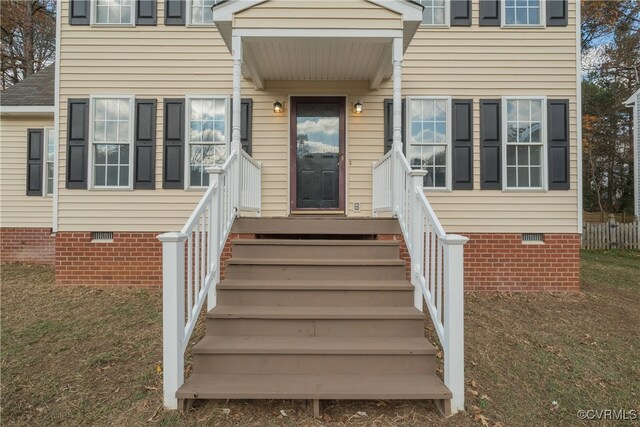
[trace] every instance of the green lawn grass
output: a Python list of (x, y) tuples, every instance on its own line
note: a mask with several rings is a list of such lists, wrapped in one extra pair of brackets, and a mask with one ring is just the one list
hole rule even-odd
[[(569, 426), (580, 425), (575, 413), (580, 409), (640, 409), (640, 252), (603, 251), (582, 253), (582, 292), (566, 294), (467, 294), (465, 304), (467, 412), (445, 420), (439, 417), (431, 402), (327, 402), (325, 420), (313, 420), (300, 401), (231, 401), (199, 402), (187, 414), (163, 411), (161, 397), (161, 291), (153, 290), (66, 288), (55, 286), (52, 268), (20, 264), (2, 264), (1, 354), (1, 422), (3, 426), (98, 425), (146, 426), (247, 425), (433, 425), (443, 426), (476, 425), (530, 426), (535, 425)], [(204, 333), (200, 324), (191, 343)], [(434, 336), (427, 320), (427, 336)]]

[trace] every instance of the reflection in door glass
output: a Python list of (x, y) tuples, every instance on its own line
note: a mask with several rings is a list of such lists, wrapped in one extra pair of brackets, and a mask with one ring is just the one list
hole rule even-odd
[(297, 109), (297, 154), (299, 158), (312, 154), (339, 153), (339, 106), (334, 104), (298, 104)]

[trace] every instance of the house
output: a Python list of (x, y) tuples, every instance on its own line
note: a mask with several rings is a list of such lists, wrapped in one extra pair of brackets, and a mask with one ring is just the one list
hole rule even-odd
[(625, 105), (633, 108), (633, 127), (634, 143), (633, 147), (635, 163), (634, 164), (634, 214), (636, 217), (640, 217), (640, 174), (638, 170), (640, 166), (640, 88), (625, 101)]
[(0, 219), (0, 249), (3, 261), (16, 261), (55, 264), (55, 237), (52, 233), (53, 213), (54, 174), (55, 170), (54, 157), (56, 150), (57, 140), (54, 128), (54, 99), (55, 67), (51, 65), (41, 71), (30, 76), (0, 93), (0, 196), (1, 200)]
[[(581, 224), (580, 161), (579, 7), (574, 0), (530, 0), (525, 4), (508, 0), (345, 0), (340, 2), (276, 0), (140, 0), (110, 4), (101, 0), (66, 0), (58, 3), (58, 45), (55, 104), (57, 145), (52, 221), (55, 238), (56, 282), (61, 285), (163, 286), (163, 365), (165, 406), (172, 409), (193, 398), (308, 398), (317, 412), (321, 399), (435, 399), (448, 414), (464, 409), (463, 290), (577, 291)], [(184, 352), (199, 312), (207, 302), (207, 337), (194, 348), (194, 373), (184, 382)], [(435, 348), (423, 338), (423, 307), (430, 313), (444, 353), (444, 379), (435, 374)], [(30, 134), (24, 129), (21, 142), (26, 145)], [(16, 158), (24, 171), (29, 160)]]

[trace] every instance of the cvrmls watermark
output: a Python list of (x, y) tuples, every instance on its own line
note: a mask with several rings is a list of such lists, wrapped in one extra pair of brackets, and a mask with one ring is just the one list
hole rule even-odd
[(590, 409), (588, 410), (578, 410), (577, 414), (578, 418), (583, 420), (606, 421), (635, 421), (640, 420), (640, 417), (637, 410), (631, 409), (632, 410), (618, 409)]

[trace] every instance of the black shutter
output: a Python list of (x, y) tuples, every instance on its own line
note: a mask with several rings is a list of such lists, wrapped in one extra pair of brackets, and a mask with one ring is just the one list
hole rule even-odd
[(569, 125), (569, 100), (547, 100), (548, 132), (548, 178), (549, 190), (568, 190), (570, 187), (570, 168)]
[(69, 99), (67, 111), (67, 157), (66, 188), (71, 189), (87, 189), (88, 148), (89, 110), (89, 99)]
[(247, 154), (252, 155), (252, 105), (253, 103), (252, 99), (242, 99), (241, 104), (241, 144), (242, 148)]
[(165, 0), (164, 9), (165, 7), (165, 25), (186, 25), (186, 0)]
[[(388, 151), (390, 151), (393, 145), (393, 99), (384, 99), (384, 151), (385, 155)], [(406, 121), (406, 103), (404, 98), (402, 101), (402, 132), (403, 152), (407, 153), (406, 152), (406, 143), (405, 131)]]
[(90, 0), (69, 0), (69, 25), (90, 25)]
[(43, 148), (44, 133), (44, 129), (28, 129), (27, 134), (27, 173), (26, 196), (42, 196), (43, 192), (43, 179), (44, 157)]
[(568, 0), (547, 0), (546, 6), (547, 22), (547, 26), (568, 26)]
[(501, 4), (500, 0), (480, 0), (479, 7), (479, 26), (501, 26), (500, 12), (501, 14)]
[(168, 189), (184, 189), (184, 173), (185, 129), (184, 125), (185, 115), (185, 99), (164, 99), (164, 127), (163, 131), (164, 139), (163, 166), (163, 188)]
[(497, 99), (495, 100), (480, 100), (480, 167), (481, 189), (501, 189), (501, 137), (502, 133), (501, 124), (501, 100)]
[(452, 103), (452, 188), (455, 190), (469, 190), (473, 189), (473, 100), (464, 100), (454, 99)]
[(157, 24), (157, 0), (137, 0), (136, 9), (136, 25), (152, 25), (152, 26)]
[(135, 116), (134, 165), (134, 189), (155, 189), (155, 157), (156, 135), (156, 99), (136, 99)]
[(472, 11), (471, 4), (471, 0), (451, 0), (450, 11), (450, 26), (471, 26)]

